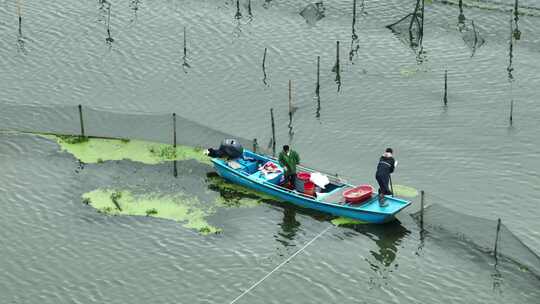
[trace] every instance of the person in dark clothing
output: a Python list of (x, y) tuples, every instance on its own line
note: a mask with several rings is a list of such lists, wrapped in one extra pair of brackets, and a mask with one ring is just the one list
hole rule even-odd
[(395, 166), (397, 162), (393, 157), (393, 151), (391, 148), (387, 148), (381, 157), (378, 164), (376, 173), (375, 177), (379, 185), (379, 203), (381, 207), (385, 207), (387, 205), (384, 201), (384, 195), (394, 195), (389, 187), (390, 175), (394, 172)]
[(288, 145), (283, 145), (283, 151), (279, 155), (278, 159), (281, 166), (285, 168), (285, 182), (289, 184), (289, 187), (294, 187), (295, 183), (296, 175), (296, 167), (300, 162), (300, 158), (297, 152), (291, 149)]

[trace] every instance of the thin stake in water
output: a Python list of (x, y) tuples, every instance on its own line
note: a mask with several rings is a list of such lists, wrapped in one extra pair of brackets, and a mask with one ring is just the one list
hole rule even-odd
[(288, 94), (289, 118), (289, 122), (288, 126), (289, 128), (289, 132), (290, 140), (292, 140), (292, 135), (294, 134), (292, 124), (293, 119), (293, 115), (295, 110), (292, 103), (292, 82), (293, 81), (289, 80), (288, 85)]
[(272, 139), (272, 152), (274, 157), (275, 157), (276, 151), (276, 144), (275, 127), (275, 123), (274, 119), (273, 108), (270, 109), (271, 119)]
[(513, 124), (513, 113), (514, 101), (512, 98), (510, 105), (510, 112), (509, 121), (511, 127)]
[(316, 87), (315, 92), (317, 99), (317, 104), (316, 117), (319, 118), (320, 116), (321, 105), (320, 102), (320, 56), (317, 56), (317, 66)]
[(22, 16), (20, 0), (17, 0), (16, 5), (17, 5), (18, 25), (17, 45), (17, 50), (24, 54), (26, 54), (27, 53), (25, 47), (25, 41), (22, 32)]
[(183, 63), (182, 67), (183, 67), (185, 73), (187, 73), (187, 72), (186, 68), (190, 68), (190, 66), (187, 59), (187, 51), (186, 32), (186, 28), (184, 25), (183, 32)]
[(251, 20), (253, 19), (252, 10), (251, 4), (251, 0), (248, 0), (248, 2), (247, 6), (249, 19)]
[(79, 103), (78, 107), (80, 122), (80, 126), (81, 136), (84, 137), (85, 137), (84, 121), (83, 120), (82, 105), (80, 104)]
[(420, 191), (421, 197), (421, 205), (420, 220), (420, 224), (421, 232), (424, 231), (424, 201), (425, 195), (424, 190), (422, 190)]
[(110, 23), (111, 9), (111, 5), (109, 2), (107, 13), (107, 20), (106, 22), (107, 32), (108, 38), (107, 36), (106, 41), (109, 45), (110, 44), (115, 41), (114, 40), (111, 36), (110, 29)]
[[(357, 8), (356, 10), (357, 4), (357, 0), (353, 0), (353, 11), (352, 30), (352, 34), (351, 45), (349, 55), (349, 60), (352, 62), (353, 59), (355, 54), (357, 54), (359, 47), (358, 42), (357, 44), (358, 36), (355, 30), (356, 18), (357, 12), (356, 14)], [(356, 42), (356, 47), (355, 45)]]
[(353, 0), (353, 11), (352, 28), (352, 40), (357, 40), (358, 38), (358, 37), (355, 31), (356, 17), (357, 0)]
[(267, 48), (265, 48), (264, 51), (262, 63), (263, 77), (262, 81), (265, 86), (268, 86), (267, 80), (267, 76), (265, 68), (266, 57), (267, 53)]
[(177, 141), (176, 122), (176, 113), (173, 113), (173, 147), (174, 151), (173, 154), (174, 158), (173, 165), (173, 173), (174, 177), (177, 177), (177, 166), (176, 153)]
[(510, 20), (510, 34), (509, 53), (509, 63), (507, 67), (508, 75), (510, 83), (513, 79), (513, 77), (512, 73), (514, 69), (513, 68), (513, 27), (512, 20)]
[(497, 258), (498, 250), (498, 246), (499, 236), (501, 225), (501, 220), (499, 217), (497, 224), (496, 232), (496, 236), (494, 248), (494, 256), (496, 260)]
[(465, 23), (466, 17), (464, 16), (463, 9), (463, 0), (459, 0), (458, 6), (459, 8), (458, 25), (459, 30), (462, 31), (465, 27)]
[(341, 88), (341, 84), (340, 67), (339, 48), (339, 41), (336, 41), (336, 62), (332, 70), (332, 71), (336, 73), (335, 82), (337, 83), (338, 87), (337, 91), (339, 92)]
[(17, 6), (18, 24), (19, 35), (22, 36), (22, 18), (21, 9), (20, 0), (17, 0), (16, 4)]
[(242, 14), (240, 12), (240, 7), (239, 0), (236, 1), (236, 6), (237, 10), (235, 16), (236, 19), (240, 19), (242, 16)]
[(447, 70), (445, 70), (444, 83), (444, 97), (443, 102), (444, 100), (444, 106), (447, 106), (448, 101), (447, 96), (447, 88), (448, 90), (447, 83), (447, 77), (448, 79), (447, 75), (447, 73), (448, 75)]
[(513, 32), (513, 33), (515, 40), (520, 40), (521, 36), (521, 32), (518, 27), (519, 16), (518, 7), (518, 0), (515, 0), (514, 9), (514, 16), (515, 28)]

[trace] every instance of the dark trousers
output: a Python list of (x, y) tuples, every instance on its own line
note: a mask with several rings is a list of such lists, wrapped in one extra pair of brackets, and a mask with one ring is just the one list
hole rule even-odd
[(285, 174), (285, 186), (287, 186), (292, 189), (294, 189), (295, 188), (296, 174), (290, 174), (292, 175)]
[(379, 194), (388, 195), (393, 195), (392, 191), (389, 189), (389, 185), (390, 175), (388, 174), (376, 174), (376, 179), (379, 185)]

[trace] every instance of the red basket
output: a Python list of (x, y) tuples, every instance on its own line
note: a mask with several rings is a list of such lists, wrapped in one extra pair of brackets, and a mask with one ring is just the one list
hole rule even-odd
[(308, 182), (310, 180), (311, 174), (307, 172), (298, 172), (297, 174), (297, 178), (305, 182)]
[(344, 197), (346, 202), (354, 204), (360, 203), (365, 201), (369, 199), (372, 195), (374, 190), (372, 186), (367, 184), (363, 185), (361, 185), (351, 189), (347, 190), (343, 193), (343, 197)]
[(315, 184), (311, 182), (308, 182), (304, 184), (304, 194), (311, 196), (315, 196)]

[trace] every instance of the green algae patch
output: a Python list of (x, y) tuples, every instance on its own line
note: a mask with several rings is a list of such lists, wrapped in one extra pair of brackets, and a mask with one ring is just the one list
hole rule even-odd
[(39, 135), (43, 137), (54, 140), (60, 145), (62, 151), (66, 151), (84, 163), (100, 163), (110, 160), (122, 160), (126, 159), (147, 164), (158, 164), (165, 161), (180, 160), (188, 160), (192, 159), (206, 164), (210, 164), (210, 158), (203, 154), (203, 150), (200, 148), (177, 145), (176, 149), (171, 145), (137, 140), (117, 139), (92, 138), (77, 136)]
[(208, 188), (221, 194), (216, 199), (216, 204), (221, 207), (232, 208), (255, 207), (266, 201), (279, 201), (275, 197), (235, 184), (229, 182), (219, 176), (212, 176), (207, 179)]
[(419, 193), (418, 192), (415, 188), (410, 187), (402, 185), (397, 184), (393, 186), (394, 194), (399, 197), (412, 198), (417, 197)]
[(217, 233), (222, 230), (211, 225), (206, 221), (206, 217), (214, 213), (213, 208), (203, 209), (201, 204), (197, 198), (188, 196), (183, 194), (169, 195), (145, 195), (135, 196), (129, 191), (117, 191), (109, 189), (99, 189), (83, 194), (83, 202), (95, 208), (98, 212), (110, 215), (118, 215), (147, 216), (183, 222), (183, 226), (190, 229), (194, 229), (204, 235)]
[(330, 221), (336, 226), (343, 226), (352, 225), (365, 224), (367, 223), (359, 220), (342, 217), (339, 217), (332, 220)]

